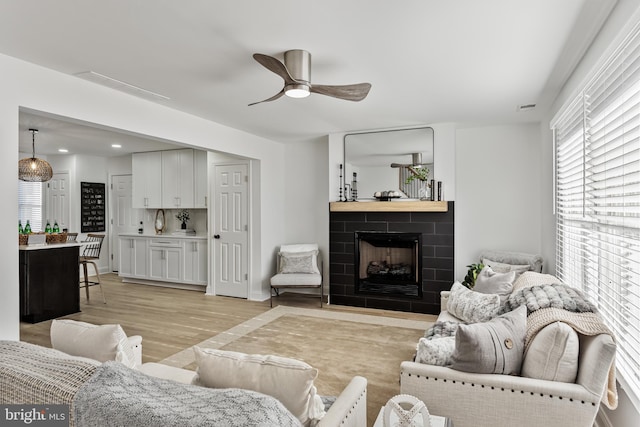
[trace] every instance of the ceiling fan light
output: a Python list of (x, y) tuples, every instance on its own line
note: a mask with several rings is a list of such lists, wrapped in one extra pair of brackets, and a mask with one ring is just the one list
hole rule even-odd
[(294, 85), (289, 85), (285, 87), (285, 95), (292, 98), (304, 98), (310, 95), (310, 91), (308, 85), (299, 84)]

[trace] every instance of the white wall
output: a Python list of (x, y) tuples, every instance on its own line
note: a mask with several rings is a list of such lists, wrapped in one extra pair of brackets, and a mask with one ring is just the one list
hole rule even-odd
[[(0, 68), (2, 72), (0, 83), (0, 138), (4, 151), (0, 164), (0, 176), (7, 182), (16, 182), (18, 155), (18, 112), (21, 107), (71, 118), (201, 148), (220, 151), (259, 160), (257, 188), (282, 188), (284, 183), (284, 150), (282, 144), (240, 131), (114, 90), (0, 54)], [(250, 276), (252, 280), (250, 294), (257, 289), (262, 294), (269, 294), (265, 289), (272, 266), (272, 248), (281, 242), (282, 223), (287, 221), (287, 215), (295, 216), (295, 212), (283, 207), (284, 196), (280, 194), (266, 196), (256, 193), (260, 210), (253, 232), (258, 237), (252, 241), (259, 245), (252, 259)], [(4, 279), (0, 287), (0, 339), (19, 339), (18, 253), (13, 235), (0, 236), (0, 256)], [(17, 185), (9, 185), (3, 190), (4, 202), (13, 208), (0, 211), (0, 223), (17, 224)]]
[(539, 207), (541, 194), (539, 176), (541, 163), (539, 144), (539, 125), (535, 123), (514, 125), (462, 128), (457, 130), (455, 163), (456, 177), (456, 217), (455, 240), (456, 278), (461, 281), (466, 273), (466, 265), (477, 261), (479, 253), (482, 249), (502, 250), (532, 253), (540, 253), (540, 211)]

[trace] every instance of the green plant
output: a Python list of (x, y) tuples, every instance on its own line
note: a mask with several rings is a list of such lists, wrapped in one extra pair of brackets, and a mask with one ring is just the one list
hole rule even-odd
[(428, 168), (420, 167), (413, 167), (409, 166), (408, 169), (411, 173), (405, 180), (405, 184), (409, 184), (413, 181), (417, 179), (424, 182), (428, 180), (429, 172), (430, 172)]
[(473, 289), (475, 282), (480, 271), (484, 268), (484, 264), (480, 263), (476, 263), (478, 264), (473, 264), (467, 265), (468, 269), (469, 269), (462, 284), (469, 288), (469, 289)]

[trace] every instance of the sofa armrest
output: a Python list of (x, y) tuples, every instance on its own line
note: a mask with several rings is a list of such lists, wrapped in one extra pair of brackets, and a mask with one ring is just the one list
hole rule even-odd
[(441, 306), (441, 311), (447, 311), (447, 306), (449, 297), (451, 292), (449, 291), (442, 291), (440, 292), (441, 302), (440, 300)]
[[(401, 364), (400, 393), (416, 396), (425, 403), (431, 414), (450, 417), (456, 427), (488, 427), (498, 425), (517, 425), (521, 427), (549, 426), (564, 427), (568, 425), (583, 426), (591, 426), (598, 410), (600, 398), (578, 384), (533, 379), (515, 376), (492, 374), (477, 374), (458, 371), (449, 368), (406, 361)], [(460, 402), (464, 402), (464, 410), (460, 411)]]
[(133, 351), (134, 357), (134, 362), (136, 367), (140, 367), (142, 364), (142, 336), (138, 335), (128, 336), (127, 339)]
[(350, 382), (317, 425), (319, 427), (367, 427), (367, 382), (366, 378), (359, 376), (355, 376)]

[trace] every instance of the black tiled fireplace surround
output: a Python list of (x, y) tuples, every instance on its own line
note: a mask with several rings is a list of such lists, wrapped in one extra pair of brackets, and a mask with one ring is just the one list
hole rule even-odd
[[(454, 202), (448, 201), (448, 212), (330, 212), (330, 300), (332, 304), (434, 314), (440, 313), (440, 291), (450, 289), (454, 278)], [(356, 293), (355, 284), (354, 233), (358, 231), (422, 233), (422, 299), (408, 298), (378, 294), (372, 295)]]

